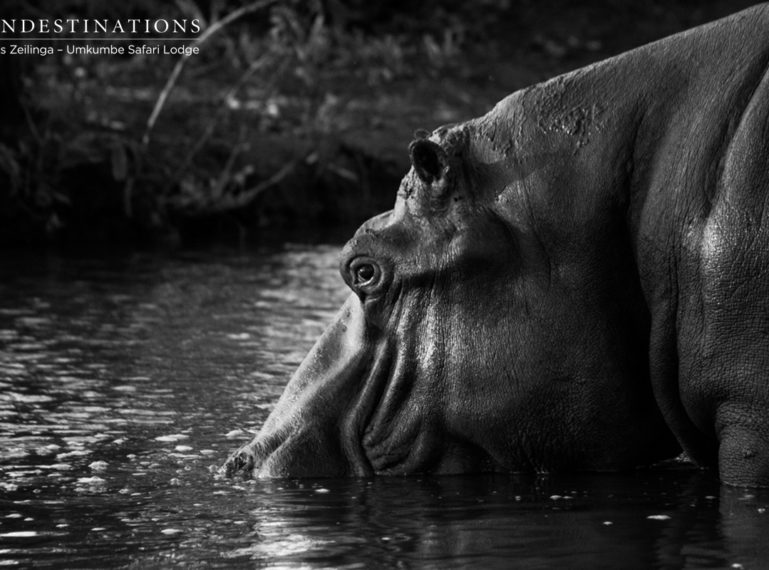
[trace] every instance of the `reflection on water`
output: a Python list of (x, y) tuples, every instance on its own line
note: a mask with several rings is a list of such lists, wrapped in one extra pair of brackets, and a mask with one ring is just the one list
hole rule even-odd
[(137, 255), (116, 259), (92, 257), (3, 257), (0, 261), (0, 565), (28, 567), (129, 568), (207, 566), (304, 568), (437, 567), (618, 568), (672, 567), (757, 568), (769, 564), (769, 493), (719, 487), (708, 475), (685, 470), (655, 471), (630, 475), (533, 478), (500, 476), (252, 483), (215, 480), (212, 473), (267, 415), (284, 383), (347, 294), (336, 272), (336, 247), (299, 247), (241, 253), (215, 251), (169, 256)]

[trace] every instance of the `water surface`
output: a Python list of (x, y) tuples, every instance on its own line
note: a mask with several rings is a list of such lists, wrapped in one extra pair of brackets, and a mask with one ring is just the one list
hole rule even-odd
[(769, 492), (722, 488), (709, 476), (689, 469), (654, 470), (632, 474), (559, 477), (478, 476), (469, 477), (251, 482), (218, 480), (213, 473), (266, 417), (286, 381), (347, 294), (336, 270), (336, 246), (288, 246), (243, 252), (213, 250), (172, 254), (47, 256), (7, 255), (0, 258), (0, 566), (100, 568), (236, 567), (253, 568), (491, 567), (554, 568), (763, 568), (769, 566)]

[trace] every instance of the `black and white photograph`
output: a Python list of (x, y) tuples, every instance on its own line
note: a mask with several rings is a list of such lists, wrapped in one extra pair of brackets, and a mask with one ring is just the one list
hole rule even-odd
[(14, 568), (109, 569), (222, 568), (299, 569), (766, 569), (769, 561), (769, 4), (743, 0), (476, 0), (173, 0), (3, 0), (0, 4), (0, 566)]

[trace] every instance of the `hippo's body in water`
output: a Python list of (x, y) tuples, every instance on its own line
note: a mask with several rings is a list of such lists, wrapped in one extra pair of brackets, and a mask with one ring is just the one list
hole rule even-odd
[(625, 469), (675, 456), (682, 448), (699, 464), (717, 466), (723, 482), (769, 486), (769, 6), (761, 5), (714, 23), (663, 40), (510, 95), (483, 117), (440, 129), (410, 145), (412, 168), (401, 184), (394, 209), (363, 224), (341, 254), (341, 273), (353, 293), (295, 374), (255, 440), (231, 456), (226, 468), (259, 477), (359, 476), (384, 474)]

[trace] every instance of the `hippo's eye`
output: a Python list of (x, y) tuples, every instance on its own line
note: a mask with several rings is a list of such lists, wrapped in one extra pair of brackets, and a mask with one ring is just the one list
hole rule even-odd
[(376, 274), (376, 268), (372, 264), (368, 263), (362, 263), (356, 267), (354, 271), (355, 277), (355, 285), (364, 285), (373, 280)]
[(352, 287), (359, 293), (371, 293), (378, 288), (382, 279), (382, 270), (377, 261), (368, 256), (359, 256), (351, 261), (347, 267), (348, 283)]

